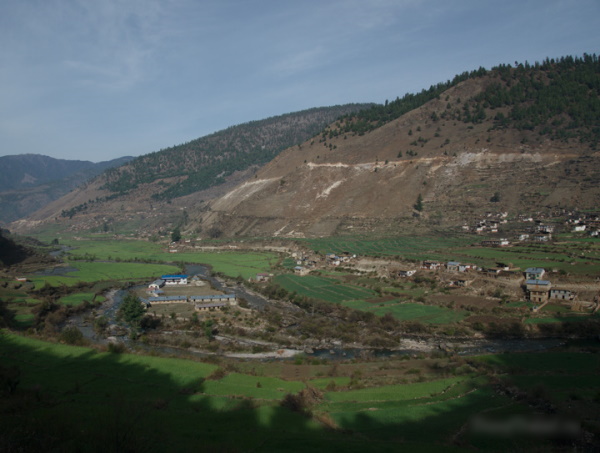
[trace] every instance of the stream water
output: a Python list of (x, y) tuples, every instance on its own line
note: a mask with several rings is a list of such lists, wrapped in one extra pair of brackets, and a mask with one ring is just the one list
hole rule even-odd
[[(266, 354), (232, 354), (232, 357), (239, 357), (266, 360), (289, 357), (298, 354), (303, 356), (329, 360), (369, 359), (374, 358), (391, 358), (437, 351), (451, 351), (464, 356), (492, 353), (511, 352), (540, 351), (551, 349), (562, 345), (562, 339), (509, 339), (487, 340), (432, 340), (403, 340), (405, 347), (396, 349), (346, 348), (342, 346), (304, 351), (285, 350), (286, 354), (281, 354), (282, 349)], [(97, 309), (95, 315), (106, 317), (113, 332), (113, 337), (133, 348), (140, 349), (146, 352), (173, 356), (188, 357), (192, 356), (205, 357), (213, 354), (201, 351), (143, 344), (129, 340), (126, 334), (126, 328), (117, 321), (116, 316), (126, 294), (126, 290), (112, 290), (105, 303)], [(244, 298), (253, 309), (262, 310), (268, 303), (267, 299), (250, 291), (241, 285), (228, 286), (221, 280), (213, 276), (207, 266), (199, 265), (187, 265), (184, 271), (189, 275), (197, 275), (206, 280), (217, 290), (227, 293), (235, 293), (238, 298)], [(69, 323), (78, 327), (85, 337), (95, 343), (105, 344), (110, 340), (105, 337), (96, 335), (93, 326), (92, 316), (88, 313), (71, 317)], [(64, 273), (66, 268), (60, 268), (60, 273)], [(124, 334), (118, 334), (119, 327)]]

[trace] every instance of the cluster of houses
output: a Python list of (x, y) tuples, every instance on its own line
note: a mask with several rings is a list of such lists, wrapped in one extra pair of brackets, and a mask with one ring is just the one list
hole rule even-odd
[[(313, 269), (317, 268), (319, 263), (314, 259), (312, 259), (303, 254), (294, 252), (291, 257), (296, 260), (296, 265), (294, 268), (294, 273), (298, 275), (306, 275)], [(352, 254), (348, 252), (344, 252), (340, 254), (329, 253), (325, 255), (325, 266), (331, 266), (336, 267), (350, 263), (357, 258), (357, 254)]]
[[(518, 234), (518, 241), (522, 242), (526, 241), (541, 242), (549, 242), (555, 230), (555, 225), (550, 225), (537, 221), (535, 226), (528, 232)], [(588, 223), (578, 220), (571, 220), (566, 223), (569, 223), (571, 232), (580, 232), (589, 231), (591, 237), (600, 237), (600, 231), (598, 227), (590, 229)], [(485, 240), (481, 242), (481, 246), (498, 247), (510, 246), (510, 241), (505, 238), (495, 239)], [(481, 225), (479, 229), (474, 230), (479, 233), (486, 231), (492, 233), (497, 232), (497, 223), (491, 223), (492, 227), (485, 230), (481, 229), (486, 225)]]
[[(572, 301), (576, 299), (577, 295), (574, 291), (562, 288), (553, 288), (549, 280), (544, 279), (546, 273), (544, 268), (527, 268), (524, 273), (525, 281), (524, 287), (526, 291), (527, 299), (536, 303), (544, 303), (551, 299), (568, 301)], [(468, 273), (466, 272), (475, 271), (489, 275), (497, 275), (503, 272), (510, 272), (508, 266), (501, 265), (493, 268), (484, 268), (470, 264), (462, 263), (455, 261), (448, 261), (447, 263), (431, 260), (424, 260), (419, 268), (427, 270), (445, 270), (449, 272)], [(461, 278), (449, 281), (450, 286), (466, 287), (470, 285), (473, 279)], [(397, 276), (403, 278), (412, 277), (417, 273), (417, 269), (403, 269), (398, 271)]]
[(590, 236), (595, 237), (600, 237), (600, 215), (596, 214), (588, 214), (586, 215), (574, 215), (569, 218), (566, 222), (572, 232), (588, 232)]
[[(472, 264), (465, 263), (461, 263), (457, 261), (449, 261), (445, 263), (433, 260), (423, 260), (420, 266), (421, 269), (430, 270), (446, 270), (452, 272), (487, 271), (489, 270)], [(412, 270), (410, 275), (405, 274), (406, 271), (403, 271), (398, 275), (403, 277), (415, 275), (416, 270)], [(504, 265), (499, 268), (493, 268), (494, 272), (499, 272), (502, 270), (508, 270)]]
[[(196, 311), (206, 311), (218, 309), (228, 306), (237, 305), (237, 299), (235, 294), (210, 295), (184, 296), (186, 295), (163, 296), (164, 292), (161, 288), (168, 286), (183, 286), (188, 285), (188, 275), (179, 274), (177, 275), (164, 275), (159, 278), (148, 285), (148, 292), (151, 296), (141, 301), (148, 307), (153, 305), (185, 303), (193, 303)], [(193, 277), (192, 280), (199, 278)]]
[(507, 219), (508, 213), (504, 212), (497, 214), (488, 213), (486, 219), (483, 219), (476, 222), (472, 228), (466, 224), (461, 228), (465, 231), (472, 231), (478, 234), (491, 233), (498, 233), (499, 227), (500, 224), (507, 223)]
[(551, 282), (548, 280), (543, 279), (545, 274), (545, 268), (528, 268), (525, 272), (525, 286), (528, 300), (537, 303), (546, 303), (551, 299), (572, 301), (576, 299), (577, 296), (575, 292), (567, 289), (557, 288), (553, 288)]
[[(563, 212), (559, 215), (569, 215), (566, 224), (570, 232), (588, 232), (591, 237), (600, 237), (600, 214), (576, 214)], [(522, 214), (517, 216), (517, 222), (529, 222), (535, 223), (535, 225), (527, 231), (518, 235), (518, 241), (549, 242), (552, 238), (555, 229), (555, 225), (550, 225), (541, 220), (534, 220), (532, 216)], [(479, 220), (471, 225), (465, 223), (462, 227), (462, 231), (471, 231), (477, 234), (487, 234), (498, 233), (501, 224), (508, 223), (507, 216), (507, 212), (499, 213), (487, 213), (486, 218)], [(502, 247), (510, 245), (509, 241), (505, 238), (482, 241), (482, 246)]]

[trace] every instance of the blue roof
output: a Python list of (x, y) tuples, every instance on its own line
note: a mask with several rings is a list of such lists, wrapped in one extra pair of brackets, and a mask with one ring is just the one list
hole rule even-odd
[(460, 263), (456, 261), (450, 261), (446, 264), (449, 266), (456, 266), (460, 265)]
[(545, 269), (543, 268), (527, 268), (526, 271), (526, 273), (536, 273), (545, 272)]
[(526, 280), (526, 285), (532, 285), (547, 286), (551, 284), (551, 282), (550, 281), (540, 280)]
[(183, 279), (188, 277), (188, 275), (164, 275), (160, 278), (164, 280), (167, 279), (175, 279), (175, 278), (179, 279)]
[(184, 296), (166, 296), (164, 297), (152, 297), (148, 299), (151, 302), (158, 302), (163, 301), (161, 302), (174, 301), (182, 301), (182, 300), (186, 301), (188, 297)]
[(223, 302), (216, 302), (218, 303), (201, 304), (197, 304), (196, 307), (203, 308), (201, 307), (207, 308), (211, 308), (218, 307), (227, 306), (227, 303)]
[(236, 298), (235, 294), (227, 294), (223, 295), (210, 295), (194, 296), (190, 296), (191, 301), (203, 300), (207, 300), (224, 299), (222, 298), (231, 299), (235, 299)]

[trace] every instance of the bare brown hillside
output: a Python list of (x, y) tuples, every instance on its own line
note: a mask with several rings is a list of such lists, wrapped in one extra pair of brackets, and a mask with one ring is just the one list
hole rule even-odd
[[(261, 135), (270, 125), (262, 125), (249, 150), (236, 138), (229, 166), (224, 167), (214, 138), (145, 156), (78, 189), (11, 227), (17, 231), (51, 223), (72, 231), (101, 229), (149, 236), (178, 227), (189, 237), (250, 236), (306, 237), (354, 233), (367, 234), (401, 234), (470, 224), (488, 213), (534, 214), (562, 209), (596, 209), (600, 203), (600, 62), (594, 55), (579, 59), (563, 59), (530, 66), (501, 66), (489, 72), (482, 69), (417, 94), (339, 117), (319, 134), (280, 152), (264, 166), (253, 164), (250, 156), (262, 156)], [(285, 138), (292, 122), (287, 116), (277, 137)], [(218, 146), (225, 146), (228, 141), (219, 136)], [(212, 149), (209, 161), (202, 157)], [(206, 184), (205, 177), (218, 183)]]
[[(404, 229), (457, 226), (489, 211), (527, 212), (531, 213), (559, 207), (583, 209), (597, 207), (600, 200), (600, 189), (594, 182), (600, 170), (597, 153), (578, 143), (552, 141), (534, 132), (509, 129), (491, 130), (492, 120), (476, 124), (440, 119), (444, 111), (481, 91), (489, 79), (470, 79), (451, 89), (443, 96), (363, 136), (318, 137), (281, 154), (253, 177), (210, 204), (210, 209), (198, 217), (204, 228), (216, 229), (227, 235), (258, 236), (268, 235), (293, 236), (331, 235), (352, 232), (376, 232), (387, 234)], [(414, 207), (421, 193), (424, 210), (418, 212)], [(489, 201), (497, 194), (500, 201)]]

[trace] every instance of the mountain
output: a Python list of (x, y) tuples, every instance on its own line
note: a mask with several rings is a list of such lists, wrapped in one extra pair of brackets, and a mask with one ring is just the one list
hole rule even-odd
[(180, 145), (139, 157), (120, 167), (109, 169), (89, 183), (68, 194), (56, 202), (48, 205), (31, 216), (28, 222), (19, 222), (10, 228), (23, 228), (43, 222), (59, 221), (78, 229), (99, 228), (117, 228), (124, 223), (129, 228), (151, 231), (169, 227), (181, 217), (183, 208), (197, 206), (204, 199), (211, 199), (250, 175), (284, 149), (301, 143), (320, 131), (338, 117), (367, 108), (374, 104), (349, 104), (340, 106), (315, 108), (238, 125)]
[(193, 142), (139, 158), (122, 167), (105, 172), (86, 187), (74, 191), (13, 227), (25, 229), (54, 222), (74, 230), (110, 229), (148, 236), (179, 227), (184, 235), (205, 237), (234, 236), (323, 236), (345, 234), (391, 234), (461, 226), (481, 219), (486, 213), (533, 214), (568, 209), (596, 209), (600, 201), (600, 165), (598, 146), (600, 137), (600, 63), (595, 55), (565, 57), (532, 64), (501, 65), (489, 70), (483, 68), (458, 75), (454, 79), (385, 103), (340, 113), (302, 138), (288, 130), (304, 123), (302, 115), (278, 117), (278, 121), (257, 122), (231, 128)]
[(458, 227), (482, 218), (487, 212), (512, 214), (547, 212), (559, 209), (596, 209), (600, 204), (600, 164), (598, 146), (600, 135), (600, 63), (596, 57), (587, 55), (582, 58), (564, 58), (531, 65), (501, 66), (488, 71), (482, 69), (421, 92), (344, 118), (332, 124), (318, 136), (281, 154), (250, 178), (209, 204), (191, 223), (192, 228), (200, 225), (205, 233), (215, 236), (325, 236), (345, 234), (390, 234), (434, 228)]
[(9, 222), (26, 216), (43, 206), (61, 197), (74, 188), (109, 168), (121, 165), (131, 160), (133, 157), (125, 157), (104, 162), (96, 163), (85, 161), (56, 159), (46, 156), (34, 154), (26, 154), (0, 157), (0, 168), (2, 168), (2, 177), (0, 181), (0, 222)]
[(34, 238), (22, 237), (15, 237), (7, 230), (0, 229), (0, 270), (5, 271), (5, 275), (9, 268), (15, 272), (21, 272), (25, 270), (30, 270), (46, 266), (50, 263), (54, 262), (54, 258), (50, 257), (46, 252), (36, 250), (42, 244)]

